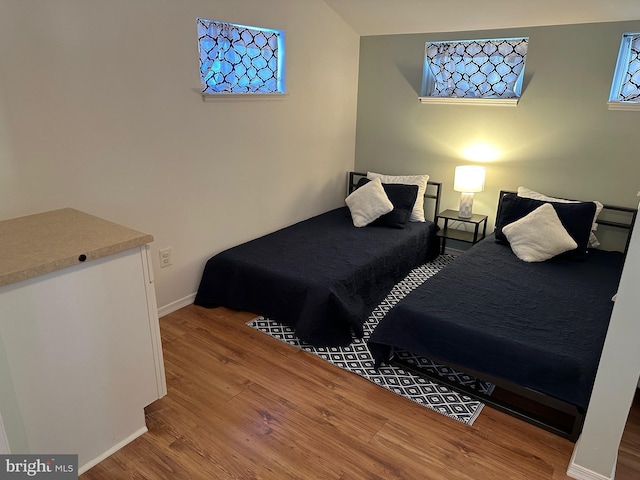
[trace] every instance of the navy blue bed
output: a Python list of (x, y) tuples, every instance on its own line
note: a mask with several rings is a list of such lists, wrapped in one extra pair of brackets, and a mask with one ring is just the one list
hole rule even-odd
[[(624, 262), (625, 253), (589, 248), (588, 242), (593, 230), (594, 202), (570, 202), (551, 197), (541, 200), (502, 191), (499, 198), (494, 233), (472, 247), (396, 304), (379, 323), (367, 342), (377, 366), (387, 361), (397, 363), (508, 413), (574, 441), (580, 434), (605, 339)], [(515, 230), (509, 227), (549, 202), (558, 220), (575, 241), (576, 248), (542, 261), (521, 261), (523, 243), (509, 244), (508, 238)], [(422, 368), (420, 356), (492, 383), (498, 388), (490, 395), (485, 394), (476, 386), (467, 388)], [(625, 232), (626, 246), (638, 212), (633, 208), (605, 205), (597, 220), (598, 226)], [(528, 233), (533, 239), (543, 226), (530, 224)]]
[(195, 301), (196, 305), (244, 310), (268, 317), (293, 327), (300, 339), (317, 346), (344, 345), (363, 335), (362, 325), (373, 309), (410, 270), (424, 263), (438, 254), (437, 226), (432, 222), (410, 222), (402, 229), (371, 225), (364, 228), (354, 227), (348, 208), (343, 207), (328, 212), (219, 253), (207, 261)]
[(612, 297), (616, 293), (624, 258), (623, 253), (590, 250), (585, 261), (578, 261), (561, 257), (538, 263), (523, 262), (514, 255), (508, 245), (497, 243), (490, 236), (463, 254), (396, 305), (379, 324), (371, 335), (368, 345), (378, 364), (389, 359), (395, 349), (402, 349), (438, 361), (507, 381), (585, 409), (588, 404), (613, 305)]

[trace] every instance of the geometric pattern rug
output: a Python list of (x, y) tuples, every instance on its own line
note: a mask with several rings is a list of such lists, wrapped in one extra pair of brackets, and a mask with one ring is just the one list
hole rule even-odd
[[(483, 408), (483, 403), (396, 365), (383, 365), (378, 370), (374, 370), (374, 360), (367, 347), (367, 340), (378, 323), (394, 305), (414, 289), (425, 282), (442, 268), (455, 259), (453, 255), (440, 255), (436, 259), (413, 270), (403, 280), (396, 284), (389, 294), (374, 310), (364, 325), (364, 338), (356, 339), (347, 347), (314, 347), (298, 339), (293, 328), (264, 317), (257, 317), (246, 324), (251, 327), (288, 344), (315, 355), (330, 363), (360, 376), (376, 384), (427, 408), (467, 425), (471, 425)], [(408, 362), (438, 373), (450, 379), (465, 385), (472, 385), (477, 381), (474, 377), (407, 352), (395, 352)], [(494, 388), (490, 383), (480, 381), (480, 391), (489, 395)]]

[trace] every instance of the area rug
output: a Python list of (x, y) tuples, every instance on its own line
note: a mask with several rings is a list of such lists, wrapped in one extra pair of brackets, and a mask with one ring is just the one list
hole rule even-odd
[[(367, 341), (376, 325), (396, 303), (456, 258), (451, 255), (441, 255), (433, 261), (415, 269), (393, 288), (389, 294), (374, 310), (364, 325), (364, 337), (345, 347), (315, 347), (298, 340), (292, 328), (265, 317), (259, 317), (250, 321), (247, 325), (286, 343), (313, 354), (343, 369), (351, 372), (427, 408), (470, 426), (480, 413), (485, 404), (395, 365), (383, 366), (376, 371), (374, 367), (374, 360), (367, 347)], [(422, 357), (418, 357), (407, 352), (398, 352), (404, 360), (436, 372), (465, 385), (473, 385), (477, 379), (464, 373), (453, 370)], [(493, 387), (490, 383), (480, 382), (480, 392), (490, 393)]]

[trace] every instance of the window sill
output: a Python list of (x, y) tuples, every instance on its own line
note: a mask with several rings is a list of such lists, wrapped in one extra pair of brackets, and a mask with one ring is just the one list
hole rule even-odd
[(287, 93), (228, 93), (208, 94), (204, 94), (199, 91), (203, 103), (211, 102), (219, 100), (277, 100), (282, 99), (288, 95)]
[(608, 102), (608, 109), (611, 110), (636, 110), (640, 111), (640, 102)]
[(426, 97), (420, 96), (419, 101), (423, 104), (446, 104), (469, 105), (494, 106), (517, 106), (519, 98), (509, 98), (505, 99), (501, 98), (487, 98), (445, 97)]

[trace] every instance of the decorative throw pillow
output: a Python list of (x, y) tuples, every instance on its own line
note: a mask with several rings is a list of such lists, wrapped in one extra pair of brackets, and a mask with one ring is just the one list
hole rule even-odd
[(413, 207), (410, 218), (410, 221), (415, 222), (425, 222), (424, 205), (424, 197), (429, 179), (429, 175), (409, 175), (397, 176), (387, 175), (371, 172), (367, 172), (367, 177), (371, 180), (378, 177), (384, 184), (396, 184), (417, 185), (418, 189), (417, 198)]
[[(392, 202), (394, 209), (390, 212), (382, 216), (373, 222), (374, 225), (378, 225), (401, 229), (405, 227), (416, 201), (419, 187), (416, 185), (392, 184), (387, 184), (383, 183), (382, 185), (388, 198)], [(359, 188), (370, 181), (368, 178), (361, 178), (356, 186)]]
[(363, 227), (369, 224), (383, 215), (392, 211), (394, 207), (385, 192), (380, 179), (376, 179), (357, 189), (348, 196), (345, 201), (351, 213), (353, 224), (357, 227)]
[[(540, 193), (523, 186), (519, 186), (517, 192), (518, 196), (521, 197), (530, 198), (543, 201), (562, 203), (581, 203), (580, 201), (576, 201), (547, 196), (547, 195)], [(589, 246), (594, 248), (601, 245), (594, 232), (598, 229), (597, 219), (603, 208), (603, 204), (598, 201), (593, 201), (596, 207), (595, 215), (594, 216), (589, 241)]]
[(564, 227), (551, 203), (545, 203), (526, 216), (503, 227), (503, 232), (517, 257), (526, 262), (540, 262), (548, 260), (560, 254), (577, 248), (577, 244)]
[(577, 248), (570, 253), (573, 258), (581, 259), (586, 256), (592, 223), (596, 208), (594, 202), (568, 203), (547, 202), (521, 197), (511, 193), (503, 195), (495, 226), (495, 240), (500, 243), (509, 243), (503, 232), (504, 227), (525, 216), (544, 204), (549, 203), (555, 210), (562, 224), (571, 237), (577, 242)]

